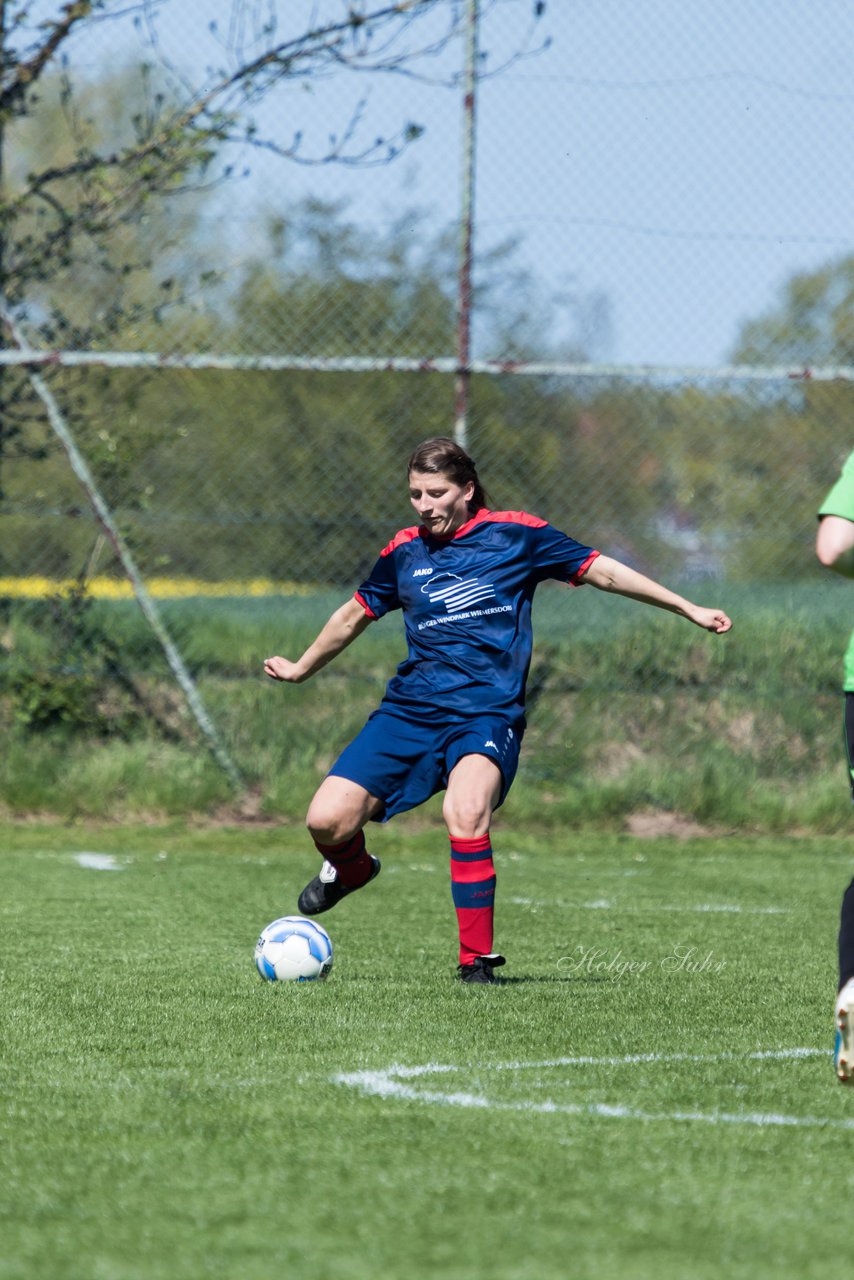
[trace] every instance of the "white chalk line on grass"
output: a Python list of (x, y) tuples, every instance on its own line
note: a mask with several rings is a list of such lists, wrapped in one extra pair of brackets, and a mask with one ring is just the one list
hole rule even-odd
[(789, 914), (789, 909), (775, 906), (758, 906), (754, 907), (735, 904), (701, 904), (685, 907), (673, 904), (661, 904), (649, 909), (663, 912), (686, 912), (767, 915)]
[(120, 871), (124, 869), (113, 855), (86, 851), (82, 851), (72, 855), (76, 863), (87, 869), (107, 871)]
[[(394, 1065), (382, 1070), (364, 1070), (333, 1075), (332, 1081), (371, 1096), (474, 1109), (567, 1115), (652, 1122), (683, 1122), (760, 1127), (821, 1128), (854, 1130), (854, 1120), (759, 1112), (690, 1111), (680, 1110), (657, 1112), (626, 1106), (601, 1103), (560, 1103), (549, 1099), (539, 1102), (530, 1100), (500, 1101), (482, 1093), (448, 1090), (425, 1089), (409, 1082), (428, 1076), (445, 1075), (471, 1070), (470, 1066), (430, 1063), (414, 1066)], [(802, 1047), (789, 1049), (762, 1051), (747, 1054), (725, 1053), (706, 1055), (653, 1053), (612, 1057), (574, 1056), (535, 1062), (509, 1062), (492, 1064), (485, 1070), (515, 1072), (564, 1067), (608, 1066), (612, 1067), (681, 1062), (702, 1063), (773, 1060), (790, 1060), (830, 1056), (826, 1050)]]
[(606, 898), (580, 902), (539, 900), (525, 897), (513, 896), (506, 900), (515, 905), (539, 907), (558, 907), (585, 910), (618, 910), (622, 914), (687, 913), (707, 913), (762, 915), (777, 915), (788, 914), (791, 909), (777, 906), (747, 906), (736, 904), (722, 904), (703, 903), (691, 905), (663, 904), (654, 904), (635, 906), (624, 906)]

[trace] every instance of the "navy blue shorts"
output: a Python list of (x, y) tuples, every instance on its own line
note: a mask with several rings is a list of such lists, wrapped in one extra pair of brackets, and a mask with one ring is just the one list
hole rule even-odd
[(365, 726), (334, 763), (328, 773), (356, 783), (383, 802), (384, 807), (375, 820), (384, 822), (397, 814), (414, 808), (445, 788), (451, 771), (463, 756), (471, 754), (483, 755), (495, 761), (502, 774), (502, 787), (497, 807), (504, 801), (516, 774), (524, 724), (513, 725), (505, 718), (489, 714), (472, 718), (462, 723), (429, 724), (409, 721), (380, 708), (369, 717)]

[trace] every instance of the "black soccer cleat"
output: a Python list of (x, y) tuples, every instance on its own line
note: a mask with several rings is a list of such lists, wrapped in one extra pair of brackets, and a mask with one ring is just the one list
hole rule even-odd
[[(320, 873), (305, 886), (298, 899), (298, 908), (303, 915), (310, 916), (320, 914), (334, 907), (343, 897), (365, 886), (346, 886), (340, 880), (336, 870), (329, 861), (324, 861)], [(379, 859), (370, 855), (372, 870), (365, 884), (376, 878), (382, 867)]]
[(493, 971), (506, 963), (505, 957), (498, 954), (491, 954), (477, 957), (469, 964), (459, 964), (457, 971), (457, 975), (460, 981), (467, 984), (496, 985), (501, 984), (501, 979), (496, 976)]

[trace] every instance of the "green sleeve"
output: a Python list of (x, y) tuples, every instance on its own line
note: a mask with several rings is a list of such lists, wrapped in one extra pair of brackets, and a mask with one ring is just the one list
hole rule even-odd
[(818, 512), (818, 516), (833, 515), (854, 521), (854, 451), (847, 459), (842, 469), (840, 476), (827, 495)]
[[(854, 521), (854, 451), (846, 460), (840, 475), (821, 505), (818, 512), (818, 516), (833, 515)], [(852, 633), (844, 658), (844, 674), (843, 687), (846, 692), (854, 692), (854, 633)]]
[(852, 635), (845, 653), (843, 672), (843, 690), (846, 692), (854, 692), (854, 633)]

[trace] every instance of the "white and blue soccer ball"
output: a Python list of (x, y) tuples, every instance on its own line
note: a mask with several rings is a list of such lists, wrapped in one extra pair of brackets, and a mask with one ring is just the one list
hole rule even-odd
[(255, 947), (255, 963), (261, 977), (268, 981), (290, 981), (303, 982), (326, 979), (333, 963), (333, 947), (328, 933), (314, 921), (300, 916), (287, 916), (274, 921), (264, 928)]

